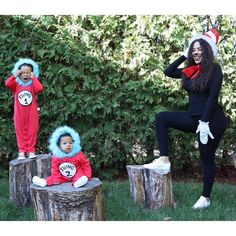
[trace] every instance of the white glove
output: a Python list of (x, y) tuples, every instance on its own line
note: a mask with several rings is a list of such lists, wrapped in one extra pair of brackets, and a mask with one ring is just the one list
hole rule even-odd
[(208, 135), (209, 135), (211, 139), (215, 139), (214, 138), (211, 132), (210, 131), (209, 126), (209, 122), (204, 122), (200, 120), (199, 119), (199, 124), (197, 128), (196, 133), (200, 132), (200, 142), (203, 144), (207, 144), (208, 140)]
[(86, 176), (82, 176), (77, 180), (75, 181), (74, 186), (76, 188), (78, 188), (84, 185), (88, 182), (88, 178)]

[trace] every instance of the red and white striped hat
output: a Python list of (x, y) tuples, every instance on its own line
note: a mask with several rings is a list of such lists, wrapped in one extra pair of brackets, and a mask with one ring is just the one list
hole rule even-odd
[(197, 35), (191, 38), (189, 42), (189, 45), (194, 41), (197, 39), (201, 39), (200, 38), (205, 40), (211, 47), (213, 52), (213, 53), (214, 58), (216, 56), (218, 51), (217, 46), (217, 44), (219, 40), (219, 34), (216, 29), (212, 29), (210, 30), (203, 35)]

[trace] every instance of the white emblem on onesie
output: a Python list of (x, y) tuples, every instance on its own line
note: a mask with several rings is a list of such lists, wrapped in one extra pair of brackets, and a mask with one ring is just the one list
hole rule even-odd
[(32, 102), (32, 97), (33, 99), (31, 92), (30, 92), (26, 90), (22, 91), (18, 94), (18, 100), (21, 105), (26, 106), (30, 105)]
[(76, 171), (76, 169), (75, 165), (67, 162), (60, 164), (59, 168), (60, 172), (64, 177), (71, 178), (75, 175)]

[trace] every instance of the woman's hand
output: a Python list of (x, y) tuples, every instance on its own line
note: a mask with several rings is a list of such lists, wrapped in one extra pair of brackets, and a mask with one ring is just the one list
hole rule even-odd
[(183, 54), (186, 58), (188, 57), (189, 47), (186, 49), (185, 50)]
[(214, 137), (210, 131), (209, 124), (209, 122), (204, 122), (200, 120), (199, 119), (199, 124), (197, 128), (196, 133), (199, 133), (200, 131), (199, 137), (200, 135), (200, 142), (203, 144), (207, 144), (208, 140), (208, 134), (212, 140), (213, 138), (214, 140)]

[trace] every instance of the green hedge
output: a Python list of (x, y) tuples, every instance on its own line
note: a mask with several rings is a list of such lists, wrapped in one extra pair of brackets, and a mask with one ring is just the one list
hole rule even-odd
[[(187, 105), (187, 97), (185, 92), (180, 89), (179, 81), (164, 77), (163, 69), (183, 51), (187, 41), (193, 31), (202, 32), (207, 25), (207, 18), (203, 16), (162, 16), (0, 16), (0, 25), (1, 29), (0, 40), (0, 76), (1, 80), (0, 91), (0, 156), (0, 163), (6, 167), (9, 160), (15, 157), (17, 150), (13, 124), (13, 96), (4, 86), (5, 79), (9, 76), (14, 63), (21, 57), (29, 57), (37, 61), (40, 67), (40, 79), (44, 87), (44, 92), (38, 95), (38, 102), (40, 109), (40, 130), (38, 138), (38, 152), (47, 152), (47, 140), (52, 131), (57, 127), (65, 124), (73, 127), (80, 133), (83, 150), (92, 163), (94, 174), (104, 177), (110, 177), (125, 169), (126, 163), (144, 163), (153, 159), (154, 151), (157, 147), (155, 137), (155, 126), (154, 121), (156, 113), (163, 110), (185, 110)], [(219, 62), (222, 67), (225, 79), (220, 99), (228, 116), (231, 120), (231, 124), (225, 135), (220, 147), (217, 160), (220, 164), (235, 147), (235, 123), (236, 111), (235, 106), (236, 96), (234, 92), (236, 87), (235, 58), (233, 51), (235, 41), (236, 29), (235, 24), (236, 18), (229, 16), (213, 16), (211, 22), (217, 21), (220, 25), (221, 41), (219, 47)], [(195, 146), (195, 135), (171, 131), (171, 158), (174, 164), (180, 168), (191, 163), (196, 166), (199, 162), (197, 150)]]

